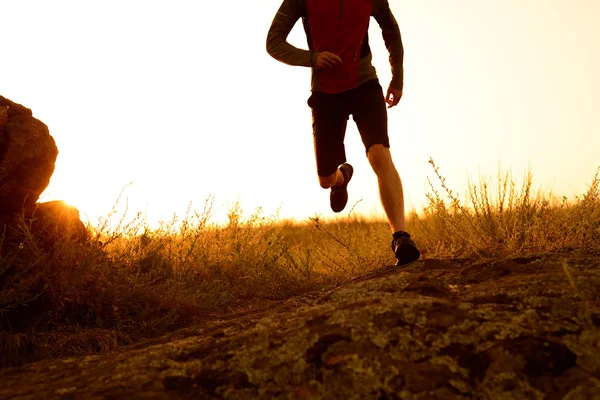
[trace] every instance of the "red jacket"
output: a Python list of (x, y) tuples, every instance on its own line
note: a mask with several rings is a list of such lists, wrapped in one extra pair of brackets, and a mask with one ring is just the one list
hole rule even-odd
[[(400, 32), (387, 0), (284, 0), (272, 23), (267, 39), (267, 50), (269, 54), (280, 61), (291, 65), (313, 67), (312, 90), (328, 93), (340, 93), (354, 88), (366, 81), (377, 77), (371, 62), (371, 53), (368, 41), (368, 29), (371, 15), (379, 22), (389, 54), (393, 77), (390, 85), (401, 91), (403, 86), (403, 48)], [(296, 48), (287, 42), (287, 36), (299, 18), (302, 19), (309, 47), (308, 51)], [(314, 69), (317, 54), (324, 51), (334, 53), (342, 59), (343, 63), (332, 68)]]

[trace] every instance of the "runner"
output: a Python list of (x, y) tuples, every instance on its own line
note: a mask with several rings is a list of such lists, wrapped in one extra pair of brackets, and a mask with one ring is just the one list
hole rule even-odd
[[(388, 135), (386, 102), (388, 108), (396, 106), (402, 97), (403, 81), (403, 47), (399, 27), (390, 9), (388, 0), (284, 0), (273, 21), (267, 36), (267, 52), (276, 59), (286, 64), (312, 68), (312, 93), (307, 103), (312, 110), (314, 142), (317, 170), (321, 187), (330, 190), (330, 205), (334, 212), (342, 212), (348, 201), (347, 188), (353, 174), (353, 167), (346, 162), (344, 140), (348, 118), (352, 115), (360, 133), (369, 162), (377, 176), (381, 201), (392, 231), (392, 247), (399, 266), (415, 261), (420, 257), (420, 252), (406, 231), (403, 192), (401, 180), (392, 160)], [(371, 15), (375, 18), (382, 30), (383, 38), (390, 55), (392, 78), (385, 97), (372, 62), (372, 56), (368, 40), (368, 29)], [(301, 17), (310, 50), (298, 49), (287, 42), (287, 38), (294, 25)]]

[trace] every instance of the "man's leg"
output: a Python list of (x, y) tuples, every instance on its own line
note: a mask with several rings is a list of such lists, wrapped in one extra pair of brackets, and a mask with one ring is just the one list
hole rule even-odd
[(319, 93), (313, 93), (308, 103), (312, 110), (314, 146), (320, 186), (326, 189), (331, 189), (330, 196), (330, 204), (333, 212), (340, 212), (345, 208), (348, 198), (347, 185), (351, 178), (353, 173), (352, 167), (346, 163), (344, 140), (349, 113), (345, 104), (343, 95), (335, 95)]
[(368, 159), (377, 177), (378, 181), (380, 198), (390, 226), (392, 233), (406, 230), (405, 223), (403, 191), (401, 181), (392, 159), (390, 151), (387, 122), (387, 107), (381, 86), (377, 80), (371, 80), (358, 87), (353, 98), (353, 118), (357, 125), (367, 152)]
[(328, 189), (334, 186), (340, 186), (344, 184), (345, 183), (343, 174), (342, 173), (340, 169), (338, 168), (334, 173), (330, 175), (325, 177), (319, 176), (319, 182), (321, 187), (325, 189)]
[(370, 147), (367, 152), (368, 159), (377, 177), (381, 202), (389, 222), (392, 233), (400, 231), (406, 231), (404, 202), (402, 185), (400, 177), (393, 162), (389, 148), (379, 144), (375, 144)]
[(417, 260), (420, 256), (419, 250), (406, 231), (404, 201), (401, 180), (392, 160), (390, 150), (382, 144), (374, 144), (367, 150), (367, 156), (372, 167), (377, 176), (381, 201), (389, 222), (392, 232), (392, 248), (397, 259), (396, 266), (401, 266)]
[(367, 152), (368, 159), (377, 177), (378, 181), (380, 198), (392, 232), (392, 248), (397, 260), (396, 266), (405, 265), (419, 258), (420, 252), (406, 231), (404, 202), (402, 184), (398, 173), (393, 163), (389, 147), (389, 139), (387, 131), (387, 111), (382, 89), (377, 80), (367, 82), (359, 87), (352, 115), (357, 125)]

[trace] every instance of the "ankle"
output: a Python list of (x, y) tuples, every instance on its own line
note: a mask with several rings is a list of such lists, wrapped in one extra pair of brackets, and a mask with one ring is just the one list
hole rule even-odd
[(336, 171), (335, 178), (335, 180), (332, 186), (333, 187), (340, 187), (344, 185), (345, 181), (345, 177), (342, 171), (338, 168)]
[(409, 233), (405, 231), (401, 230), (395, 231), (392, 235), (394, 239), (400, 239), (401, 237), (405, 237), (409, 238), (411, 237)]

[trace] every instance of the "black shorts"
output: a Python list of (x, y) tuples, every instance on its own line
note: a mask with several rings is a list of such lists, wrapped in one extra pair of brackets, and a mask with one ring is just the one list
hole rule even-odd
[(359, 131), (366, 151), (374, 144), (380, 144), (390, 148), (387, 126), (387, 110), (382, 88), (377, 78), (366, 82), (354, 89), (339, 94), (328, 94), (314, 91), (308, 100), (308, 104), (312, 110), (314, 143), (318, 176), (324, 177), (332, 175), (340, 165), (346, 162), (344, 140), (348, 118), (352, 115)]

